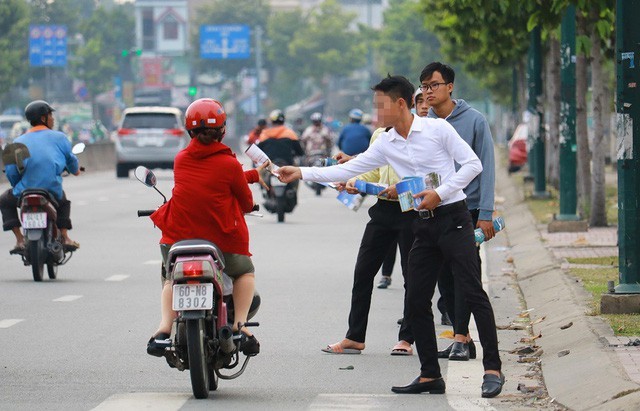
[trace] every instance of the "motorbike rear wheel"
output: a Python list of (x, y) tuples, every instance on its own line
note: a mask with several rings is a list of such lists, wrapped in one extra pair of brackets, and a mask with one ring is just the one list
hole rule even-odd
[(56, 279), (57, 277), (57, 269), (58, 265), (53, 262), (48, 262), (46, 263), (47, 269), (47, 271), (49, 279)]
[(277, 221), (280, 222), (284, 222), (285, 218), (286, 197), (277, 197), (276, 199), (276, 203)]
[(46, 250), (44, 244), (44, 238), (42, 237), (36, 241), (29, 242), (29, 260), (32, 268), (32, 272), (34, 281), (38, 282), (42, 281), (43, 277), (44, 265), (46, 257)]
[(205, 332), (203, 319), (192, 319), (186, 321), (187, 341), (187, 345), (189, 361), (189, 367), (192, 389), (194, 396), (198, 399), (203, 399), (208, 397), (209, 393), (210, 383), (209, 379), (210, 375), (207, 364), (205, 346)]

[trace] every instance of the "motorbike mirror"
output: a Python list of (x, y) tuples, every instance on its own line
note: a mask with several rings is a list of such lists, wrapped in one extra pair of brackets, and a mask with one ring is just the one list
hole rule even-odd
[(78, 154), (82, 153), (85, 150), (86, 146), (84, 143), (78, 143), (72, 147), (72, 153), (77, 155)]
[(157, 179), (154, 173), (150, 170), (143, 166), (139, 166), (135, 169), (134, 174), (137, 179), (144, 184), (149, 187), (156, 187)]

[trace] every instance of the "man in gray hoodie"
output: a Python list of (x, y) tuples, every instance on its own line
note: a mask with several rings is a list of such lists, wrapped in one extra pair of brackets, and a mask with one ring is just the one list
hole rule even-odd
[[(486, 242), (495, 236), (492, 220), (494, 205), (495, 173), (494, 144), (488, 123), (483, 115), (461, 99), (452, 99), (455, 76), (455, 72), (450, 66), (434, 61), (424, 68), (420, 76), (421, 88), (424, 96), (430, 106), (428, 117), (445, 119), (472, 148), (481, 161), (484, 170), (471, 181), (463, 191), (467, 196), (466, 201), (475, 227), (483, 230)], [(450, 266), (444, 265), (438, 280), (439, 291), (446, 303), (450, 318), (454, 326), (454, 343), (444, 350), (438, 353), (439, 358), (447, 358), (451, 360), (466, 361), (470, 358), (476, 358), (475, 346), (469, 334), (470, 311), (462, 292), (462, 286), (454, 280)], [(460, 167), (456, 163), (456, 170)], [(478, 247), (478, 260), (480, 258)]]

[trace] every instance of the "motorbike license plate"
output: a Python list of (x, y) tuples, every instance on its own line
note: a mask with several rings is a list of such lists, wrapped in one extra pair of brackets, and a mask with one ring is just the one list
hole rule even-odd
[(198, 310), (202, 310), (211, 309), (213, 306), (213, 284), (209, 283), (203, 283), (199, 284), (173, 284), (173, 311)]
[(25, 229), (39, 229), (46, 228), (47, 224), (47, 216), (45, 212), (39, 212), (35, 213), (22, 213), (22, 227)]

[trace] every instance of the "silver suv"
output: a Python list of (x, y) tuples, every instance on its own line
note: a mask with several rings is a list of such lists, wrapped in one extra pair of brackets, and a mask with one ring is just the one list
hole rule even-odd
[(130, 170), (140, 165), (150, 168), (168, 168), (172, 170), (175, 156), (179, 151), (186, 147), (190, 139), (184, 127), (182, 112), (178, 109), (170, 107), (132, 107), (124, 110), (122, 120), (115, 137), (116, 171), (117, 178), (127, 178)]

